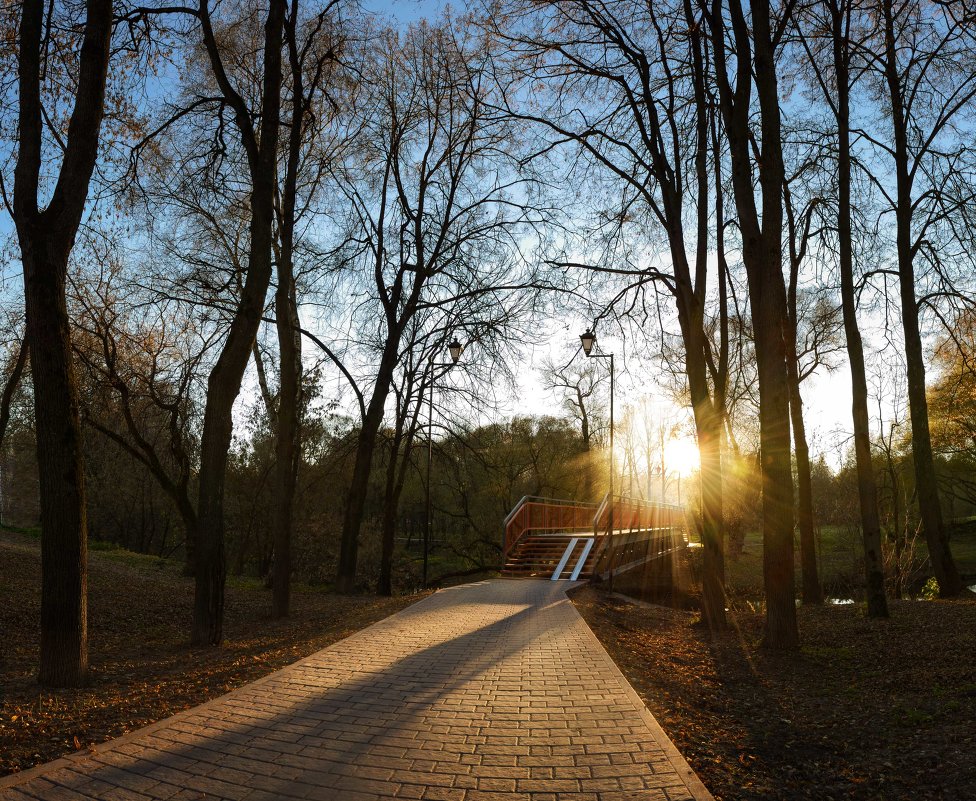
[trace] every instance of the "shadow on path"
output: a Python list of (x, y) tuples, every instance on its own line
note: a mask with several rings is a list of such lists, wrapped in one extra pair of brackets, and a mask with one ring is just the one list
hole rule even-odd
[(560, 793), (559, 799), (683, 799), (692, 798), (605, 662), (605, 655), (564, 594), (566, 583), (495, 580), (449, 588), (302, 661), (204, 705), (107, 744), (91, 755), (76, 755), (0, 781), (0, 799), (170, 799), (219, 798), (246, 801), (280, 798), (367, 800), (386, 798), (529, 799), (533, 793)]

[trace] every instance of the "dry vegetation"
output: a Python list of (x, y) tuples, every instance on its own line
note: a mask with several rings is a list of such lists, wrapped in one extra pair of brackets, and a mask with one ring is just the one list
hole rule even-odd
[(88, 745), (102, 742), (203, 702), (304, 657), (408, 605), (419, 596), (391, 598), (348, 597), (298, 589), (293, 596), (293, 616), (282, 623), (270, 620), (270, 593), (257, 585), (227, 587), (226, 643), (222, 648), (192, 650), (187, 646), (193, 588), (191, 579), (182, 577), (176, 564), (123, 551), (95, 551), (90, 554), (89, 616), (92, 683), (87, 689), (46, 691), (36, 685), (40, 591), (40, 560), (37, 540), (2, 531), (0, 543), (0, 775), (24, 769)]
[(976, 799), (976, 600), (893, 602), (890, 621), (871, 621), (857, 605), (799, 608), (803, 646), (799, 654), (777, 657), (758, 648), (762, 619), (757, 613), (734, 613), (734, 631), (713, 639), (696, 624), (696, 613), (636, 603), (586, 587), (574, 594), (573, 601), (650, 709), (717, 799), (861, 799), (867, 800)]

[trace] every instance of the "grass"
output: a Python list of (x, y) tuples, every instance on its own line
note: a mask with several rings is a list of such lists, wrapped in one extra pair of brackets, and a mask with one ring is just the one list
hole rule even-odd
[[(829, 595), (836, 597), (847, 597), (862, 584), (862, 547), (859, 530), (836, 526), (825, 526), (820, 529), (818, 539), (818, 563), (821, 581)], [(759, 532), (750, 532), (746, 536), (742, 554), (735, 558), (729, 558), (726, 563), (728, 582), (735, 592), (744, 596), (755, 598), (762, 595), (762, 538)], [(964, 576), (976, 577), (976, 526), (960, 527), (953, 533), (950, 544), (957, 566)], [(921, 562), (927, 559), (927, 547), (920, 536), (916, 545), (916, 555)], [(796, 565), (798, 581), (800, 566), (797, 552)]]
[(279, 622), (270, 618), (270, 595), (257, 580), (227, 580), (224, 643), (220, 648), (189, 649), (188, 640), (194, 581), (182, 575), (182, 564), (92, 542), (89, 558), (89, 631), (91, 686), (79, 690), (47, 691), (36, 684), (40, 595), (40, 550), (36, 532), (0, 531), (0, 775), (14, 772), (120, 735), (217, 696), (308, 655), (414, 602), (420, 595), (385, 598), (335, 595), (322, 588), (294, 587), (291, 618)]
[(965, 575), (976, 576), (976, 518), (969, 518), (965, 520), (956, 520), (950, 535), (950, 547), (961, 573)]

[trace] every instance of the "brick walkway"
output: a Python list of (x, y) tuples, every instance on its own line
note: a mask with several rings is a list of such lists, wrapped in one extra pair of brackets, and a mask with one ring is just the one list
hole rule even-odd
[(230, 799), (249, 801), (296, 798), (347, 801), (399, 798), (469, 801), (654, 801), (711, 798), (648, 712), (564, 594), (567, 582), (495, 580), (445, 590), (300, 662), (213, 701), (99, 747), (96, 753), (79, 754), (0, 780), (1, 801), (97, 799)]

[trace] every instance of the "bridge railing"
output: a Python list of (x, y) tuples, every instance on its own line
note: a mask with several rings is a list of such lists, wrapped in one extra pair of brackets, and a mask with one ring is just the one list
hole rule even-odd
[(611, 530), (611, 514), (613, 530), (646, 530), (673, 528), (685, 526), (685, 508), (681, 506), (616, 496), (611, 503), (608, 495), (598, 507), (593, 519), (594, 534), (598, 536)]
[(611, 524), (614, 532), (682, 528), (686, 522), (684, 507), (615, 496), (612, 501), (608, 493), (599, 504), (569, 500), (526, 496), (522, 498), (505, 519), (504, 551), (506, 555), (524, 534), (534, 531), (577, 533), (588, 532), (599, 538), (609, 533)]
[(612, 572), (622, 572), (672, 552), (688, 543), (688, 526), (685, 508), (677, 505), (620, 497), (616, 497), (611, 505), (609, 498), (605, 498), (594, 517), (593, 530), (599, 544), (594, 573), (605, 578)]
[(591, 530), (597, 504), (570, 500), (524, 496), (504, 520), (505, 532), (504, 550), (506, 554), (523, 535), (530, 531), (555, 531), (578, 532)]

